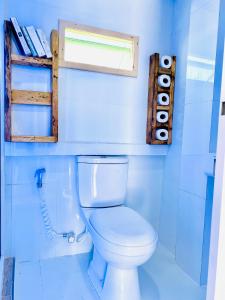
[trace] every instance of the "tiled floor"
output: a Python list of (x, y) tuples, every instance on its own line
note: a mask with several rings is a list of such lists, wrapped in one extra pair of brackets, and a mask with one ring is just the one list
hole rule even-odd
[(185, 273), (179, 268), (170, 252), (165, 249), (161, 244), (157, 249), (157, 250), (153, 257), (145, 264), (140, 273), (140, 278), (141, 286), (143, 293), (143, 300), (206, 300), (206, 287), (200, 287)]
[[(87, 255), (81, 255), (77, 256), (68, 256), (33, 262), (17, 262), (15, 272), (14, 300), (97, 300), (98, 298), (88, 280), (87, 275), (88, 258)], [(142, 294), (142, 300), (205, 300), (205, 289), (197, 286), (176, 264), (172, 256), (161, 246), (159, 246), (154, 256), (140, 271), (140, 282)], [(128, 300), (132, 300), (131, 296)]]
[(67, 256), (54, 258), (33, 262), (20, 262), (16, 263), (15, 274), (14, 300), (88, 300), (96, 300), (97, 298), (93, 289), (87, 278), (87, 273), (88, 259), (87, 255), (81, 255), (77, 256)]

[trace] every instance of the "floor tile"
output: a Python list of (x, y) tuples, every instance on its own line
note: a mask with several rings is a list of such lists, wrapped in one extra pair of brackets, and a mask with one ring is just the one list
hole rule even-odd
[(168, 250), (161, 245), (159, 245), (156, 252), (153, 256), (141, 269), (140, 276), (141, 274), (141, 284), (143, 284), (143, 292), (151, 286), (151, 293), (149, 293), (149, 297), (142, 295), (144, 296), (143, 300), (205, 300), (205, 295), (206, 291), (205, 287), (200, 287), (177, 265), (175, 259)]
[(15, 268), (15, 272), (14, 293), (14, 300), (39, 300), (43, 299), (43, 288), (41, 278), (40, 265), (39, 261), (35, 261), (37, 262), (22, 262), (16, 263)]
[[(81, 255), (69, 256), (54, 258), (38, 261), (22, 262), (16, 263), (15, 276), (15, 300), (70, 300), (74, 299), (79, 300), (99, 300), (97, 295), (88, 278), (87, 269), (89, 259), (89, 255), (83, 254)], [(163, 246), (159, 245), (155, 254), (139, 271), (139, 275), (142, 300), (205, 300), (205, 287), (201, 288), (194, 283), (178, 266), (175, 261), (173, 256)], [(130, 296), (129, 300), (133, 299)]]

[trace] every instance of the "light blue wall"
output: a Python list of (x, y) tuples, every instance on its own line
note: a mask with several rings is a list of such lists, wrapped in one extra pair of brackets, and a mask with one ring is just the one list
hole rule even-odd
[[(209, 152), (211, 121), (213, 98), (217, 44), (217, 40), (219, 16), (219, 10), (220, 0), (209, 0), (205, 1), (199, 0), (193, 0), (191, 5), (189, 39), (187, 53), (188, 55), (186, 81), (186, 85), (183, 135), (181, 157), (181, 169), (177, 225), (176, 254), (176, 260), (185, 271), (197, 282), (205, 285), (207, 277), (207, 264), (206, 266), (209, 243), (209, 225), (207, 233), (205, 230), (210, 218), (212, 202), (212, 193), (208, 193), (211, 197), (207, 197), (207, 177), (208, 171), (210, 164), (212, 171), (213, 157)], [(204, 256), (204, 267), (201, 261)], [(214, 188), (211, 184), (208, 188)]]
[(185, 96), (186, 80), (187, 54), (189, 31), (189, 25), (191, 1), (187, 1), (177, 0), (176, 3), (174, 13), (174, 23), (172, 39), (173, 51), (177, 56), (176, 77), (174, 109), (173, 126), (173, 142), (168, 151), (168, 154), (165, 160), (164, 178), (163, 185), (163, 195), (160, 219), (160, 224), (159, 235), (161, 240), (168, 249), (175, 255), (177, 219), (177, 210), (179, 198), (180, 170), (183, 128), (184, 108)]
[[(68, 244), (66, 240), (59, 237), (54, 239), (50, 239), (42, 218), (41, 208), (42, 196), (46, 203), (52, 227), (55, 231), (60, 233), (73, 231), (80, 234), (84, 229), (84, 225), (80, 217), (76, 186), (77, 182), (77, 178), (75, 170), (75, 157), (71, 156), (43, 156), (41, 157), (15, 157), (6, 159), (6, 198), (9, 216), (8, 221), (9, 236), (5, 241), (6, 254), (14, 256), (19, 260), (43, 259), (50, 257), (80, 253), (89, 251), (91, 246), (91, 242), (89, 237), (78, 243)], [(43, 188), (38, 190), (36, 186), (36, 180), (34, 177), (35, 170), (43, 167), (47, 170), (43, 178)]]
[[(69, 244), (61, 238), (57, 238), (53, 240), (49, 239), (44, 225), (40, 210), (41, 197), (44, 197), (48, 208), (52, 226), (57, 232), (65, 232), (69, 231), (82, 232), (84, 227), (79, 215), (78, 197), (76, 188), (77, 184), (76, 167), (76, 158), (73, 156), (38, 156), (34, 157), (8, 157), (6, 160), (6, 203), (5, 213), (7, 216), (7, 225), (8, 235), (4, 242), (4, 249), (6, 254), (16, 256), (17, 260), (25, 260), (36, 259), (87, 252), (90, 250), (91, 244), (89, 237), (80, 243)], [(138, 211), (150, 221), (158, 231), (162, 192), (163, 168), (163, 160), (160, 156), (158, 158), (146, 156), (129, 156), (129, 163), (128, 189), (127, 200), (127, 205), (134, 208)], [(46, 173), (43, 178), (44, 185), (39, 194), (36, 185), (36, 180), (34, 176), (35, 169), (45, 167)]]
[[(211, 133), (211, 145), (216, 145), (216, 126), (218, 115), (218, 100), (221, 70), (221, 53), (223, 53), (223, 30), (219, 28), (219, 11), (220, 1), (208, 0), (177, 1), (175, 5), (173, 41), (174, 51), (177, 55), (177, 65), (173, 133), (173, 144), (169, 149), (165, 161), (162, 205), (161, 209), (159, 233), (161, 241), (174, 254), (179, 265), (186, 272), (199, 284), (205, 284), (207, 280), (208, 255), (212, 203), (213, 181), (212, 177), (207, 177), (213, 173), (213, 161), (214, 155), (210, 153), (210, 131)], [(214, 115), (212, 115), (213, 102), (215, 107)], [(223, 18), (221, 13), (221, 28)], [(217, 67), (214, 66), (217, 60)]]
[[(15, 15), (21, 24), (39, 26), (49, 35), (51, 28), (57, 28), (59, 18), (75, 22), (138, 35), (140, 39), (139, 74), (137, 78), (133, 78), (59, 68), (59, 143), (55, 145), (39, 144), (25, 144), (5, 143), (6, 161), (6, 196), (4, 200), (6, 206), (4, 213), (7, 218), (7, 229), (3, 235), (5, 255), (14, 255), (20, 260), (83, 252), (89, 250), (90, 242), (86, 241), (81, 245), (68, 245), (62, 241), (51, 242), (46, 237), (40, 214), (40, 203), (35, 186), (33, 175), (36, 168), (45, 167), (48, 175), (45, 185), (49, 209), (53, 214), (52, 219), (58, 230), (75, 229), (79, 224), (79, 220), (75, 218), (78, 212), (76, 191), (70, 187), (76, 183), (76, 175), (69, 176), (71, 169), (75, 168), (76, 154), (128, 154), (130, 162), (128, 181), (128, 205), (135, 208), (141, 213), (158, 229), (162, 194), (164, 158), (168, 150), (168, 146), (150, 146), (145, 144), (145, 134), (147, 107), (149, 55), (156, 51), (162, 53), (171, 53), (171, 40), (173, 16), (173, 2), (169, 0), (159, 0), (112, 1), (60, 1), (32, 1), (24, 0), (17, 6), (14, 0), (7, 1), (7, 10), (6, 18)], [(15, 132), (19, 134), (48, 134), (49, 112), (43, 108), (34, 108), (22, 106), (14, 107), (13, 116), (15, 120), (13, 127)], [(50, 87), (46, 82), (49, 75), (47, 70), (31, 69), (24, 67), (13, 67), (13, 88), (41, 90), (48, 91)]]
[[(26, 25), (32, 24), (43, 28), (49, 35), (51, 28), (58, 28), (58, 19), (70, 20), (75, 22), (133, 34), (140, 37), (139, 74), (137, 78), (133, 78), (60, 68), (59, 73), (59, 145), (53, 145), (6, 145), (6, 154), (14, 155), (49, 154), (77, 154), (77, 146), (85, 144), (82, 150), (84, 152), (90, 152), (91, 146), (85, 143), (101, 144), (100, 152), (105, 150), (105, 144), (117, 144), (112, 146), (109, 151), (113, 153), (116, 149), (133, 154), (150, 154), (154, 153), (165, 154), (167, 147), (145, 146), (146, 111), (147, 107), (149, 55), (156, 51), (162, 53), (171, 53), (171, 42), (173, 7), (171, 0), (161, 1), (152, 0), (132, 1), (132, 5), (129, 1), (103, 1), (99, 0), (93, 1), (44, 1), (38, 0), (34, 1), (22, 0), (23, 5), (14, 5), (14, 0), (9, 0), (7, 4), (9, 8), (7, 16), (16, 15), (20, 23)], [(13, 128), (14, 133), (37, 134), (46, 134), (50, 131), (48, 127), (49, 117), (48, 108), (34, 108), (22, 106), (14, 107), (13, 114), (15, 121)], [(49, 75), (47, 70), (31, 70), (27, 68), (14, 67), (13, 87), (20, 89), (34, 89), (49, 90), (49, 86), (46, 82)]]
[(0, 130), (0, 138), (1, 160), (1, 192), (0, 190), (1, 196), (1, 234), (2, 232), (1, 239), (1, 250), (3, 250), (4, 246), (4, 242), (6, 238), (8, 232), (7, 221), (7, 216), (5, 213), (6, 206), (6, 202), (4, 201), (5, 197), (5, 188), (4, 190), (5, 182), (5, 178), (4, 174), (5, 166), (5, 158), (4, 153), (5, 155), (4, 138), (4, 72), (3, 68), (4, 60), (4, 50), (3, 43), (4, 39), (3, 28), (3, 23), (4, 17), (6, 13), (6, 8), (5, 1), (1, 1), (0, 4), (0, 21), (1, 19), (0, 36), (1, 43), (0, 52), (0, 111), (1, 109), (0, 122), (1, 127)]
[(127, 203), (128, 206), (133, 208), (146, 218), (154, 227), (158, 233), (159, 227), (161, 208), (161, 203), (163, 186), (164, 164), (164, 160), (160, 157), (138, 156), (129, 156), (128, 188)]

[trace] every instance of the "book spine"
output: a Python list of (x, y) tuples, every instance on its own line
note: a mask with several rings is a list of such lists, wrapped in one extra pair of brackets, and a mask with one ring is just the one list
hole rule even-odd
[(37, 57), (38, 55), (32, 42), (32, 40), (31, 40), (29, 35), (27, 31), (25, 26), (21, 27), (21, 29), (25, 38), (26, 41), (31, 51), (32, 55), (32, 56)]
[(44, 50), (47, 58), (52, 58), (52, 55), (48, 42), (44, 33), (41, 29), (36, 29), (37, 34)]
[(43, 48), (40, 42), (36, 32), (33, 26), (30, 26), (26, 27), (26, 28), (30, 38), (31, 39), (36, 51), (38, 55), (38, 57), (44, 57), (45, 55), (44, 49)]
[(29, 48), (22, 32), (16, 18), (15, 17), (11, 17), (13, 18), (10, 18), (12, 25), (13, 30), (17, 44), (19, 48), (22, 53), (23, 54), (27, 56), (31, 55), (31, 52)]

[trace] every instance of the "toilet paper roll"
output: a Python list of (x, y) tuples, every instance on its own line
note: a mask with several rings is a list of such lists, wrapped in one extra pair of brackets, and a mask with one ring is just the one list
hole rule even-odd
[(168, 120), (168, 112), (164, 111), (158, 111), (156, 116), (157, 122), (162, 123), (166, 123)]
[(162, 74), (164, 75), (160, 75), (158, 78), (158, 82), (159, 86), (166, 88), (170, 87), (171, 81), (171, 79), (169, 75)]
[(160, 66), (167, 69), (171, 68), (172, 64), (172, 57), (167, 55), (163, 56), (160, 58)]
[(169, 105), (170, 99), (169, 100), (169, 95), (165, 93), (160, 93), (159, 95), (158, 93), (157, 101), (159, 105)]
[(157, 129), (156, 132), (156, 139), (162, 141), (167, 141), (168, 139), (168, 130), (164, 129)]

